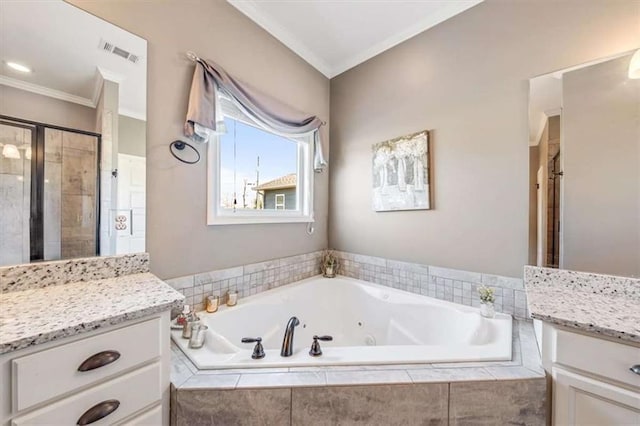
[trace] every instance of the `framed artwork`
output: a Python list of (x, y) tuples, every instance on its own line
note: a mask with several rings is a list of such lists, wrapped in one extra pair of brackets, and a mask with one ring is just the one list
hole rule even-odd
[(423, 131), (374, 144), (372, 155), (373, 193), (373, 209), (377, 212), (411, 210), (431, 210), (430, 154), (429, 131)]

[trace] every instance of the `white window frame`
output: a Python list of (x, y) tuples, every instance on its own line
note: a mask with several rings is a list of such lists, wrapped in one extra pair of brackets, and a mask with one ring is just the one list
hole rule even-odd
[[(207, 174), (207, 225), (214, 225), (285, 223), (297, 223), (314, 222), (313, 215), (313, 132), (306, 135), (293, 137), (281, 135), (297, 143), (298, 155), (297, 175), (298, 179), (296, 187), (298, 209), (291, 210), (235, 209), (222, 207), (221, 203), (220, 174), (221, 168), (220, 135), (211, 136), (208, 149)], [(250, 121), (245, 115), (226, 107), (224, 102), (222, 112), (224, 116), (258, 128), (270, 133), (279, 134)]]
[[(285, 210), (286, 208), (286, 197), (284, 193), (277, 193), (279, 194), (274, 194), (275, 198), (274, 202), (274, 206), (275, 210)], [(280, 198), (281, 196), (282, 200), (280, 203), (278, 200), (279, 196)]]

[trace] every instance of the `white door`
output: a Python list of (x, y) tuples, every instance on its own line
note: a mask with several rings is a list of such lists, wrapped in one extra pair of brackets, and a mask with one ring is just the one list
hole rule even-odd
[(116, 254), (145, 252), (145, 237), (146, 221), (145, 212), (146, 196), (145, 192), (146, 184), (146, 157), (118, 154), (118, 209), (113, 218), (116, 235)]

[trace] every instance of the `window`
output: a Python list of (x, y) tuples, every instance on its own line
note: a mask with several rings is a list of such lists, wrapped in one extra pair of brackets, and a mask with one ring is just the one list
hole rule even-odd
[(209, 147), (208, 176), (208, 224), (213, 225), (248, 223), (300, 222), (312, 222), (313, 134), (293, 138), (282, 136), (257, 126), (245, 115), (228, 101), (222, 101), (222, 107), (226, 132), (213, 138)]

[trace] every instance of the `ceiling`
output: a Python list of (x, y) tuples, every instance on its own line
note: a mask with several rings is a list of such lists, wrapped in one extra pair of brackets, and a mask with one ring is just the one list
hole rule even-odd
[[(39, 1), (35, 0), (13, 1), (0, 1), (0, 83), (48, 96), (88, 106), (95, 107), (103, 77), (120, 83), (120, 114), (144, 120), (146, 116), (146, 44), (145, 40), (60, 0)], [(107, 41), (140, 57), (137, 64), (100, 49), (101, 40)], [(16, 62), (32, 68), (32, 73), (21, 73), (8, 67), (6, 62)]]
[(231, 4), (279, 40), (327, 77), (331, 78), (432, 27), (474, 6), (484, 0), (288, 0), (226, 0)]
[(530, 80), (529, 119), (529, 145), (533, 146), (538, 144), (542, 135), (548, 117), (559, 115), (562, 104), (562, 73), (541, 76)]

